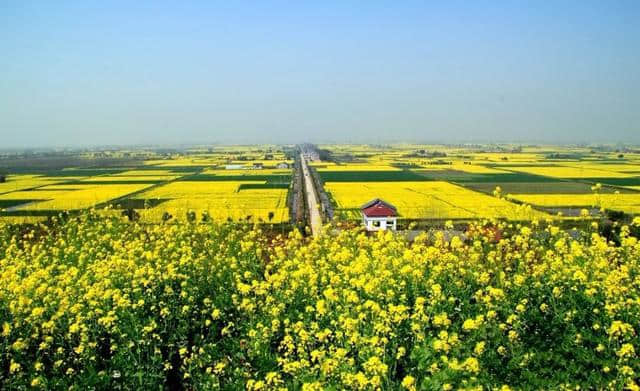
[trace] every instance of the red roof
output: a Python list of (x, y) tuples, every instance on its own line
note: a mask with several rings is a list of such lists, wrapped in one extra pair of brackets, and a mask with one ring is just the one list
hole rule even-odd
[(393, 217), (398, 216), (397, 210), (394, 206), (382, 200), (378, 199), (373, 199), (375, 200), (370, 201), (361, 207), (361, 212), (367, 217)]

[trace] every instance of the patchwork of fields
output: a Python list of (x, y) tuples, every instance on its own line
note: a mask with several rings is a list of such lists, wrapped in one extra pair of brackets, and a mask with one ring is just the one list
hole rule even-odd
[[(323, 158), (310, 162), (338, 218), (355, 221), (360, 219), (359, 207), (373, 198), (380, 198), (397, 206), (401, 220), (466, 220), (488, 218), (515, 220), (579, 218), (586, 208), (593, 217), (613, 211), (634, 215), (640, 213), (640, 155), (637, 151), (551, 146), (456, 146), (399, 144), (386, 146), (354, 145), (322, 145)], [(128, 158), (127, 164), (100, 166), (100, 159), (88, 154), (79, 154), (68, 167), (24, 166), (0, 168), (0, 175), (5, 175), (5, 181), (0, 183), (0, 220), (17, 223), (42, 221), (63, 211), (111, 208), (110, 214), (119, 213), (146, 223), (156, 223), (190, 218), (240, 221), (244, 222), (287, 223), (290, 219), (294, 148), (271, 146), (215, 146), (189, 149), (181, 152), (127, 151), (112, 152), (107, 158)]]
[(584, 148), (553, 147), (505, 148), (500, 152), (475, 151), (471, 148), (424, 145), (411, 145), (378, 147), (368, 146), (339, 146), (326, 145), (319, 147), (331, 152), (333, 162), (318, 161), (313, 164), (336, 211), (336, 216), (354, 220), (360, 218), (359, 207), (373, 198), (380, 198), (396, 206), (402, 220), (498, 218), (517, 220), (525, 220), (545, 218), (564, 219), (580, 216), (586, 208), (592, 215), (608, 210), (634, 214), (640, 213), (640, 155), (636, 152), (603, 151), (599, 152)]
[[(157, 155), (151, 153), (137, 164), (119, 167), (75, 167), (52, 169), (43, 169), (7, 175), (4, 183), (0, 183), (0, 221), (18, 223), (43, 221), (64, 211), (76, 211), (94, 207), (106, 214), (118, 213), (132, 217), (146, 223), (156, 223), (190, 218), (203, 219), (209, 218), (219, 221), (228, 221), (283, 223), (289, 220), (287, 198), (291, 175), (291, 168), (275, 168), (279, 164), (291, 165), (292, 161), (287, 159), (281, 149), (269, 146), (225, 146), (203, 151), (193, 150), (159, 159)], [(95, 159), (87, 159), (87, 166), (97, 163)]]

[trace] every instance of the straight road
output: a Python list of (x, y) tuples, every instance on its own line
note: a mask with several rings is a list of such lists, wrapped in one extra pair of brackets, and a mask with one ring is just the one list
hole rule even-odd
[(307, 202), (307, 206), (309, 213), (311, 230), (314, 237), (319, 235), (321, 233), (322, 225), (322, 219), (320, 213), (320, 209), (317, 196), (304, 154), (300, 154), (303, 178)]

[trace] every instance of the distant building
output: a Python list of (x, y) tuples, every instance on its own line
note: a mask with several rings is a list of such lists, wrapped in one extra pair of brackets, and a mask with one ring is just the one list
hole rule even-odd
[(252, 168), (255, 169), (263, 169), (263, 163), (253, 163)]
[(243, 165), (237, 164), (227, 164), (226, 166), (225, 164), (225, 169), (230, 170), (244, 169), (245, 167)]
[(276, 166), (277, 169), (287, 169), (289, 168), (289, 164), (285, 162), (280, 162), (282, 163), (278, 163)]
[(367, 231), (371, 231), (386, 230), (388, 229), (396, 231), (397, 227), (397, 219), (398, 215), (396, 207), (380, 199), (377, 198), (370, 201), (361, 207), (361, 211), (364, 225)]
[(321, 160), (319, 155), (317, 151), (309, 151), (305, 153), (305, 156), (306, 160), (314, 162), (315, 161), (319, 161)]

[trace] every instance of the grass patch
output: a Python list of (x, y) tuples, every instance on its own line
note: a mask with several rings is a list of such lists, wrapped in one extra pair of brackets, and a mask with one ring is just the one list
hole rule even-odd
[(536, 175), (521, 173), (473, 173), (456, 170), (415, 170), (414, 172), (427, 179), (427, 180), (444, 181), (463, 183), (540, 183), (559, 182), (558, 179)]
[(193, 182), (194, 181), (265, 181), (269, 184), (289, 184), (291, 178), (291, 174), (273, 175), (221, 175), (199, 174), (190, 177), (179, 179), (179, 181)]
[(412, 171), (319, 171), (318, 173), (324, 182), (387, 182), (420, 181), (429, 181), (434, 179), (432, 179)]
[(46, 217), (57, 216), (65, 212), (58, 210), (19, 210), (15, 211), (8, 211), (0, 212), (0, 216), (11, 216), (32, 217)]
[(542, 176), (520, 173), (501, 173), (499, 174), (471, 174), (471, 178), (464, 178), (458, 181), (461, 182), (469, 182), (492, 183), (551, 183), (555, 182), (556, 183), (560, 182), (558, 179)]
[(629, 178), (585, 178), (584, 181), (589, 181), (595, 183), (607, 184), (617, 186), (640, 186), (640, 177), (631, 177)]
[(285, 183), (244, 183), (239, 185), (238, 191), (247, 190), (272, 189), (288, 189), (289, 185)]
[(26, 199), (24, 200), (0, 200), (0, 209), (4, 209), (30, 203), (43, 201), (44, 200)]

